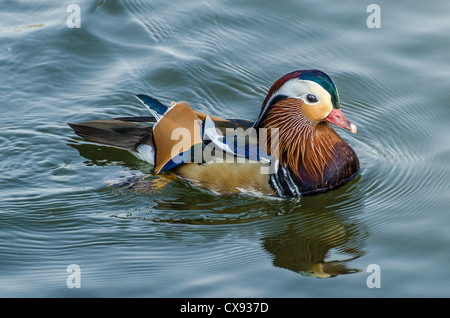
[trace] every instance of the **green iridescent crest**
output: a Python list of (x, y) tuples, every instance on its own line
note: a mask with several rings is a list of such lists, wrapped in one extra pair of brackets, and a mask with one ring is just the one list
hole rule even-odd
[(338, 94), (337, 89), (334, 83), (330, 77), (325, 73), (321, 71), (317, 70), (304, 70), (306, 71), (301, 71), (298, 77), (303, 80), (309, 80), (315, 82), (323, 87), (331, 96), (332, 104), (333, 104), (333, 108), (338, 109), (340, 108)]

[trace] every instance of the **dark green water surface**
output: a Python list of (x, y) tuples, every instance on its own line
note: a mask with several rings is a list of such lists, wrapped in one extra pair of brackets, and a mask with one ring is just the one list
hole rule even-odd
[[(367, 27), (369, 1), (225, 1), (178, 0), (77, 1), (81, 12), (81, 28), (67, 27), (69, 1), (2, 1), (0, 16), (0, 297), (450, 297), (450, 129), (450, 3), (446, 1), (379, 1), (381, 28)], [(205, 192), (166, 176), (146, 176), (152, 167), (126, 152), (92, 144), (79, 139), (65, 123), (125, 116), (146, 116), (146, 111), (134, 96), (139, 93), (151, 94), (165, 102), (187, 100), (196, 109), (215, 116), (255, 120), (267, 90), (277, 78), (295, 69), (320, 68), (333, 78), (339, 90), (343, 113), (359, 127), (356, 135), (338, 128), (338, 132), (356, 150), (362, 165), (361, 174), (347, 186), (322, 195), (291, 200), (248, 196), (222, 196)], [(66, 268), (73, 263), (81, 268), (81, 288), (68, 288)], [(372, 263), (380, 269), (379, 289), (370, 286)], [(133, 187), (109, 186), (131, 178), (144, 178)]]

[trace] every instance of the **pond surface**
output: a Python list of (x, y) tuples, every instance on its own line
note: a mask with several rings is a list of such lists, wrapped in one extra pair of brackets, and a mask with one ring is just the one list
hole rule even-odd
[[(0, 150), (0, 297), (450, 297), (450, 175), (450, 2), (443, 0), (434, 1), (432, 6), (422, 1), (379, 1), (381, 28), (368, 28), (368, 2), (348, 1), (344, 4), (331, 1), (147, 1), (83, 1), (77, 1), (80, 11), (80, 28), (70, 28), (76, 21), (67, 10), (72, 1), (5, 1), (0, 12)], [(66, 123), (118, 117), (148, 115), (134, 94), (148, 93), (165, 102), (187, 100), (198, 110), (218, 117), (256, 119), (268, 88), (279, 77), (294, 70), (320, 68), (333, 78), (339, 90), (342, 110), (358, 127), (358, 134), (336, 129), (358, 154), (362, 167), (360, 175), (347, 186), (325, 194), (292, 200), (236, 195), (222, 196), (199, 190), (168, 175), (150, 176), (152, 167), (125, 151), (94, 145), (77, 137)], [(68, 265), (79, 265), (80, 288), (68, 288)], [(116, 186), (132, 178), (138, 180), (134, 187)]]

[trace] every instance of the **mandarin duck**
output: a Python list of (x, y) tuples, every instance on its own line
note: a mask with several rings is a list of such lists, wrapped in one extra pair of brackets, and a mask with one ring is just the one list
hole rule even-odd
[(349, 182), (358, 174), (359, 160), (354, 150), (335, 132), (331, 123), (356, 133), (356, 126), (345, 117), (340, 108), (337, 89), (331, 78), (320, 70), (298, 70), (282, 76), (269, 88), (256, 121), (218, 118), (193, 110), (187, 102), (174, 102), (168, 107), (149, 95), (136, 95), (152, 116), (134, 117), (119, 117), (112, 119), (69, 124), (76, 134), (89, 141), (129, 151), (153, 165), (153, 174), (169, 172), (197, 187), (221, 194), (247, 193), (283, 197), (296, 197), (321, 193), (335, 189)]

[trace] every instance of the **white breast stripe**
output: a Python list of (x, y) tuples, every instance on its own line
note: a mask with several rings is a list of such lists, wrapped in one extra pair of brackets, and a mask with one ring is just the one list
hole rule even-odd
[[(292, 179), (291, 175), (287, 169), (285, 168), (283, 168), (283, 172), (286, 178), (288, 185), (291, 190), (295, 195), (295, 196), (299, 196), (301, 194), (297, 186), (293, 180)], [(295, 191), (292, 191), (293, 190)]]

